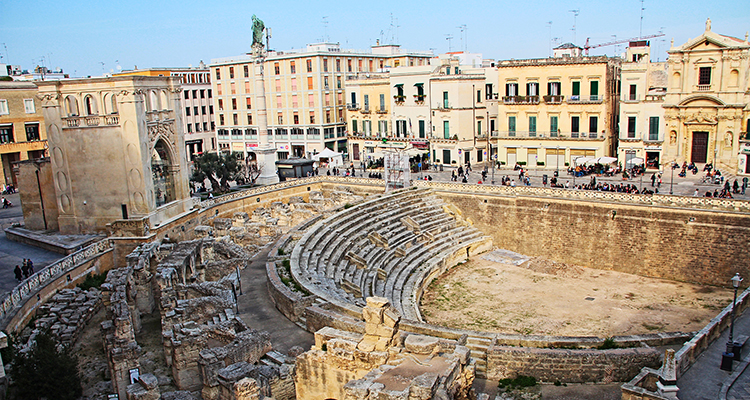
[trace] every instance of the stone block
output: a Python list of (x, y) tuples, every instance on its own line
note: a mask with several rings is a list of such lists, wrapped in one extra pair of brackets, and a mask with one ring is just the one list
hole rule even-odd
[(383, 324), (390, 328), (397, 329), (397, 327), (401, 317), (400, 317), (395, 309), (389, 307), (384, 310), (383, 315)]
[(367, 306), (374, 309), (380, 309), (385, 307), (390, 304), (388, 299), (383, 297), (371, 296), (366, 299)]
[(435, 373), (425, 373), (414, 378), (409, 388), (409, 400), (431, 400), (439, 381), (439, 376)]
[(155, 375), (148, 373), (149, 374), (144, 374), (140, 375), (138, 380), (141, 385), (148, 390), (152, 390), (157, 388), (158, 386), (158, 379)]
[(419, 335), (409, 335), (404, 342), (404, 346), (407, 352), (418, 354), (431, 354), (435, 349), (439, 347), (439, 339), (434, 337)]
[(358, 344), (356, 349), (367, 352), (375, 350), (379, 339), (377, 336), (369, 335), (365, 335), (362, 340)]
[(218, 230), (226, 231), (232, 227), (232, 220), (228, 218), (214, 218), (213, 223), (213, 227)]
[(380, 352), (388, 351), (387, 350), (391, 343), (391, 338), (389, 337), (378, 337), (374, 350)]
[[(369, 306), (363, 308), (363, 318), (367, 324), (381, 324), (383, 321), (383, 308), (374, 308)], [(368, 300), (369, 302), (369, 297)]]

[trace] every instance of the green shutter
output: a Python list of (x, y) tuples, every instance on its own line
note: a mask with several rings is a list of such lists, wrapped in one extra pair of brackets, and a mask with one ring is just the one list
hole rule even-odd
[(357, 128), (358, 130), (357, 120), (352, 120), (352, 129), (353, 133), (357, 133), (358, 132)]
[(445, 139), (449, 139), (450, 137), (450, 130), (449, 121), (444, 121), (443, 125), (444, 131), (444, 137)]
[(449, 92), (445, 91), (443, 93), (443, 107), (445, 108), (449, 108), (448, 93)]
[(590, 84), (590, 95), (593, 96), (598, 96), (598, 81), (591, 81)]
[(649, 140), (658, 140), (659, 124), (659, 117), (657, 116), (655, 117), (650, 117), (650, 119)]
[(575, 96), (579, 96), (580, 94), (580, 82), (576, 81), (572, 82), (572, 95)]
[(508, 121), (508, 129), (511, 136), (515, 136), (516, 128), (516, 117), (514, 116), (509, 116)]
[(535, 116), (530, 116), (529, 119), (529, 132), (534, 133), (536, 133), (537, 129), (537, 117)]
[(419, 137), (421, 138), (425, 138), (425, 122), (424, 120), (420, 120), (418, 121), (419, 129)]
[(551, 136), (556, 137), (558, 133), (558, 117), (556, 116), (551, 116), (550, 119), (550, 128)]

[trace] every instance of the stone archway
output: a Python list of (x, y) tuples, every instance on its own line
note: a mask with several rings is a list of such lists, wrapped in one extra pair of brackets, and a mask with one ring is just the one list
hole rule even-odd
[(163, 139), (158, 139), (152, 152), (151, 164), (154, 193), (155, 206), (159, 207), (165, 204), (176, 200), (174, 180), (174, 161), (169, 148)]

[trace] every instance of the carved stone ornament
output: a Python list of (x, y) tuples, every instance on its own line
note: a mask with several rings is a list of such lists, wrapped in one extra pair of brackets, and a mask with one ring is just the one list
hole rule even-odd
[(717, 115), (712, 115), (704, 114), (701, 109), (698, 112), (687, 115), (686, 119), (686, 123), (701, 124), (717, 124)]

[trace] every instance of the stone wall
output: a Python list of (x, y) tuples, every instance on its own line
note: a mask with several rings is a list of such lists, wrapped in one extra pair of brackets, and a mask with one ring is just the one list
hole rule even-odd
[(24, 188), (20, 193), (20, 201), (23, 206), (24, 228), (31, 230), (58, 230), (58, 205), (54, 190), (43, 190), (53, 187), (53, 176), (49, 158), (18, 162), (17, 187)]
[(723, 285), (737, 272), (744, 276), (750, 275), (750, 269), (743, 253), (736, 250), (750, 247), (750, 213), (727, 212), (591, 201), (578, 201), (520, 196), (505, 196), (476, 193), (471, 197), (459, 192), (436, 191), (444, 200), (455, 205), (483, 231), (492, 236), (496, 246), (526, 255), (546, 257), (556, 261), (653, 277), (704, 284)]
[(526, 348), (492, 345), (487, 352), (487, 375), (488, 379), (514, 378), (518, 375), (532, 376), (543, 382), (550, 382), (559, 381), (571, 383), (600, 383), (623, 382), (638, 374), (642, 367), (659, 367), (661, 353), (655, 348), (635, 348), (600, 350), (584, 349), (580, 350), (563, 349)]

